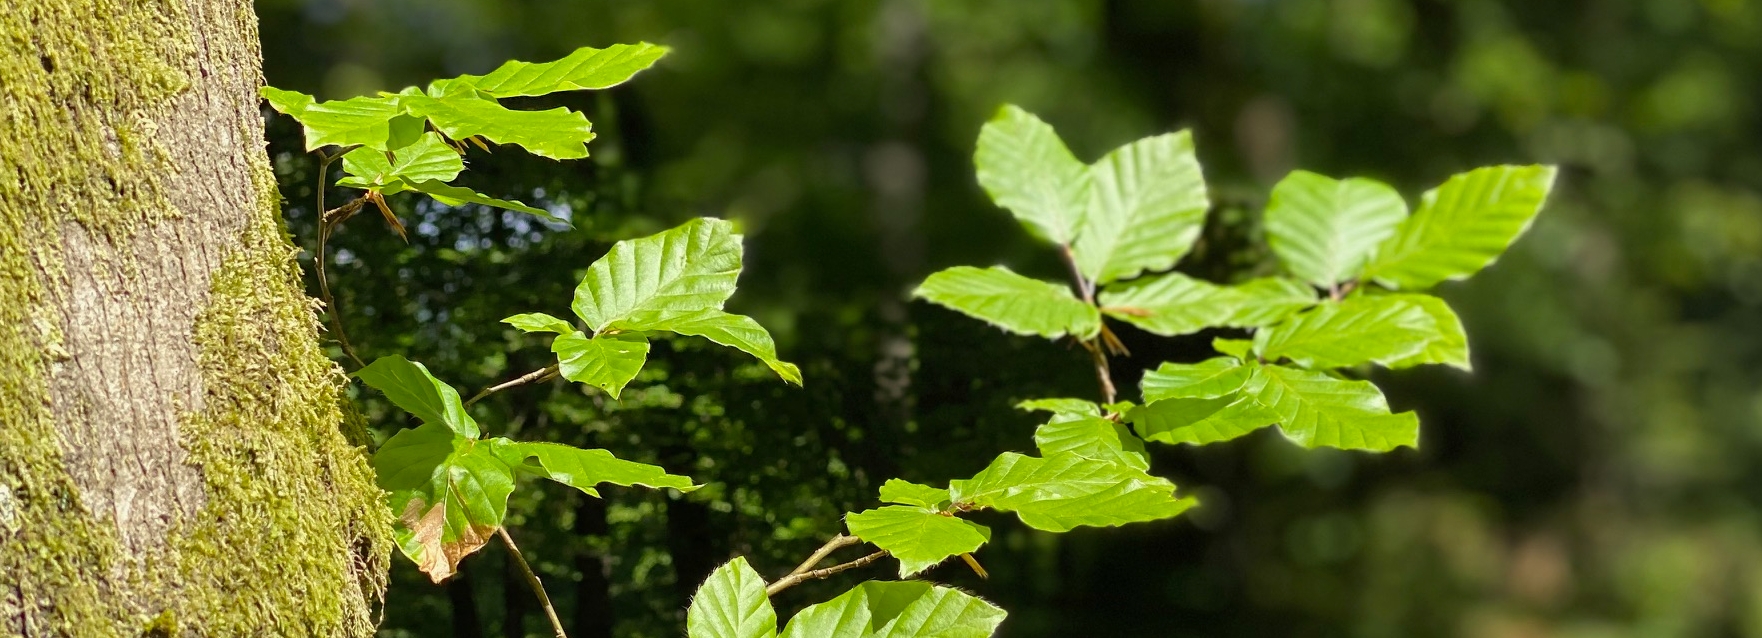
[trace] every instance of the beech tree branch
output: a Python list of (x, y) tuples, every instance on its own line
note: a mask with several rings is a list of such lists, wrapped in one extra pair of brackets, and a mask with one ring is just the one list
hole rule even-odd
[(467, 407), (496, 392), (529, 383), (543, 381), (553, 377), (559, 370), (558, 364), (553, 364), (544, 368), (526, 374), (518, 378), (493, 386), (484, 389), (463, 403)]
[(890, 555), (885, 549), (873, 553), (849, 562), (821, 569), (791, 574), (772, 583), (766, 587), (766, 596), (773, 596), (786, 589), (805, 581), (825, 578), (841, 572), (865, 566)]

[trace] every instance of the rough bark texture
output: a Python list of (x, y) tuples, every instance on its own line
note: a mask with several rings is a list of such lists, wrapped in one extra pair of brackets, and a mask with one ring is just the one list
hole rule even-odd
[(312, 302), (303, 294), (264, 150), (256, 89), (261, 83), (255, 16), (246, 0), (8, 0), (0, 15), (0, 636), (369, 635), (389, 558), (388, 516), (362, 451), (348, 442), (340, 372), (320, 351)]

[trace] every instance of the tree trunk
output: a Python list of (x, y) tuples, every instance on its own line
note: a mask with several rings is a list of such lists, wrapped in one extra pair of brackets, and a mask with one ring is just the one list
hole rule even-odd
[(0, 14), (0, 635), (51, 636), (360, 636), (371, 635), (389, 558), (389, 520), (363, 452), (344, 438), (341, 427), (360, 424), (345, 411), (340, 372), (320, 349), (313, 303), (302, 291), (292, 245), (280, 224), (277, 192), (264, 151), (256, 88), (262, 83), (255, 17), (247, 0), (7, 0)]

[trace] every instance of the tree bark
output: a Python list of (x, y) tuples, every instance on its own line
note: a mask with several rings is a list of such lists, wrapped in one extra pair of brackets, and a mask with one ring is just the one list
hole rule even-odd
[(0, 12), (0, 635), (53, 636), (234, 635), (371, 635), (389, 558), (389, 519), (362, 451), (346, 440), (341, 374), (320, 349), (313, 302), (303, 294), (264, 149), (256, 88), (262, 84), (255, 15), (246, 0), (9, 0)]

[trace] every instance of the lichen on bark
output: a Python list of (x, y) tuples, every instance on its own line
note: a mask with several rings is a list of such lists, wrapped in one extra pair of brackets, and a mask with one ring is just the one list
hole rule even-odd
[(10, 0), (0, 15), (0, 635), (99, 636), (370, 635), (389, 559), (389, 517), (362, 452), (338, 432), (345, 422), (340, 372), (320, 352), (311, 300), (303, 294), (264, 155), (254, 89), (261, 82), (254, 16), (244, 0)]

